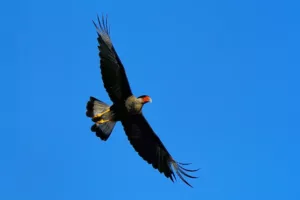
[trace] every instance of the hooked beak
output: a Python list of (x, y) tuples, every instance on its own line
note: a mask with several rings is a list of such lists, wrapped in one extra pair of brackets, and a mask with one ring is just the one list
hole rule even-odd
[(152, 99), (148, 96), (145, 97), (144, 98), (143, 96), (142, 101), (144, 104), (149, 102), (152, 103)]

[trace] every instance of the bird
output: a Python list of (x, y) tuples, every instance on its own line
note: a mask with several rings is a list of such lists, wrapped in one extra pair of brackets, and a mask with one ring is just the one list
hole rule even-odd
[(182, 163), (175, 160), (168, 151), (143, 114), (142, 109), (145, 104), (152, 102), (151, 96), (146, 95), (135, 96), (132, 91), (127, 77), (125, 69), (115, 49), (110, 36), (110, 29), (107, 16), (102, 15), (102, 19), (97, 14), (97, 19), (98, 25), (93, 19), (92, 21), (96, 29), (97, 33), (98, 48), (100, 60), (100, 67), (101, 75), (104, 87), (113, 105), (109, 105), (91, 95), (86, 105), (86, 115), (93, 123), (90, 130), (103, 141), (107, 141), (109, 138), (117, 122), (121, 123), (130, 143), (138, 155), (167, 178), (171, 179), (172, 183), (176, 179), (176, 175), (186, 184), (191, 187), (193, 187), (190, 183), (186, 181), (185, 177), (193, 178), (194, 179), (199, 177), (189, 175), (188, 172), (195, 172), (200, 169), (188, 169), (183, 167), (192, 163)]

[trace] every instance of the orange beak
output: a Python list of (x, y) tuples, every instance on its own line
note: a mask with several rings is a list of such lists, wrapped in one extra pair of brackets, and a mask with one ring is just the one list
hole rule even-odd
[(147, 96), (142, 99), (144, 103), (148, 103), (148, 102), (152, 103), (152, 99), (148, 96)]

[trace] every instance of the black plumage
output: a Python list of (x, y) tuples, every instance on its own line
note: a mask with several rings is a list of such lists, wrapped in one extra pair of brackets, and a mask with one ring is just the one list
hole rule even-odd
[(175, 161), (143, 115), (142, 110), (144, 104), (151, 101), (150, 97), (146, 95), (142, 95), (137, 98), (133, 95), (126, 74), (124, 67), (114, 47), (110, 38), (107, 20), (103, 15), (101, 21), (98, 16), (98, 25), (93, 21), (97, 31), (98, 37), (100, 65), (101, 73), (104, 86), (113, 104), (111, 107), (93, 97), (90, 100), (87, 104), (87, 116), (91, 118), (95, 123), (92, 127), (92, 131), (103, 140), (106, 141), (110, 135), (116, 122), (120, 121), (122, 125), (130, 143), (138, 154), (142, 158), (160, 172), (173, 181), (176, 179), (175, 173), (187, 184), (191, 186), (184, 178), (184, 176), (191, 178), (197, 178), (186, 173), (189, 172), (193, 172), (198, 171), (186, 169), (182, 166), (189, 165)]

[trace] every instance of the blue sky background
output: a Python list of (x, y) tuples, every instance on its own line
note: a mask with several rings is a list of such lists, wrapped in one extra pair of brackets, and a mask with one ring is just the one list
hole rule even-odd
[[(1, 107), (1, 132), (0, 199), (52, 200), (57, 199), (138, 199), (207, 200), (300, 199), (299, 180), (299, 144), (299, 110), (299, 74), (299, 37), (300, 33), (299, 18), (299, 3), (295, 1), (240, 1), (236, 0), (186, 1), (123, 1), (119, 0), (105, 1), (36, 1), (7, 1), (0, 6), (1, 16)], [(199, 179), (189, 181), (195, 188), (193, 190), (179, 181), (174, 184), (143, 161), (131, 147), (119, 123), (107, 143), (99, 140), (90, 130), (91, 122), (85, 115), (85, 105), (91, 95), (110, 103), (100, 77), (96, 32), (92, 22), (101, 13), (108, 13), (113, 42), (125, 66), (133, 90), (136, 95), (147, 94), (152, 97), (153, 103), (145, 106), (144, 112), (147, 119), (171, 153), (179, 162), (193, 162), (192, 167), (202, 169), (197, 173)]]

